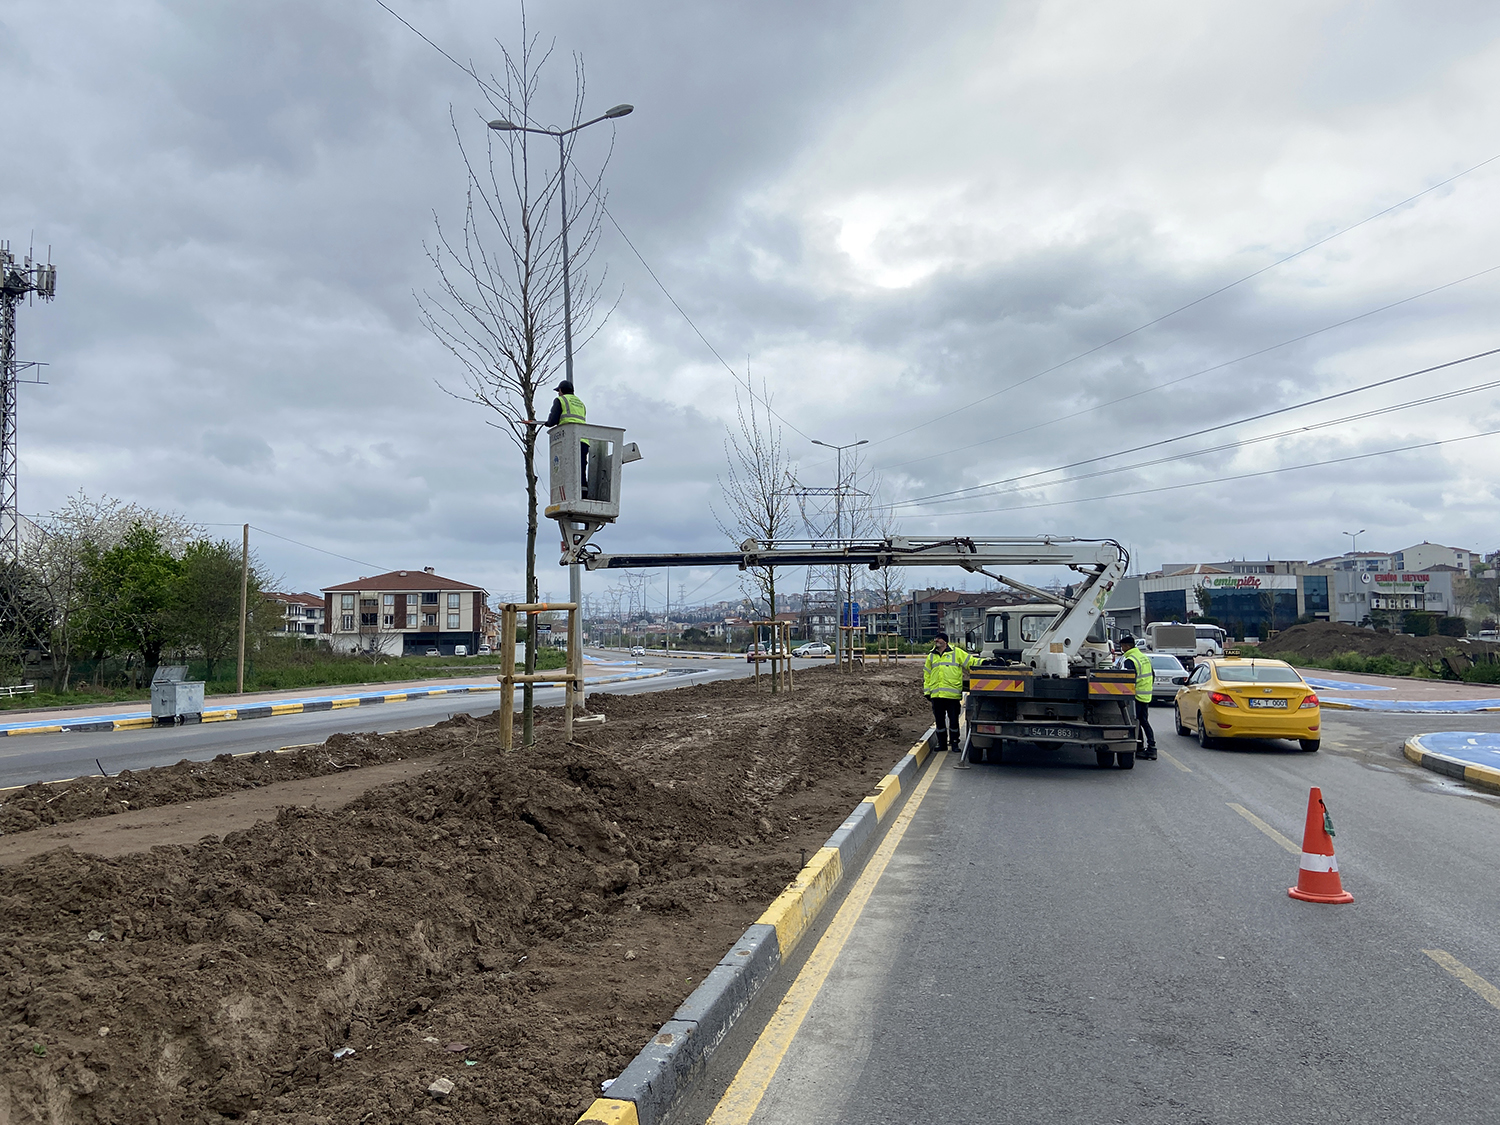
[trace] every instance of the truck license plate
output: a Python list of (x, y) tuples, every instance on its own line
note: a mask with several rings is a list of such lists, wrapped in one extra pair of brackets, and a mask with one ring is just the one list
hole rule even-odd
[(1251, 698), (1247, 701), (1250, 708), (1258, 708), (1287, 709), (1287, 700), (1283, 698)]
[(1015, 738), (1022, 740), (1060, 741), (1065, 740), (1083, 740), (1084, 732), (1067, 726), (1020, 725), (1013, 728)]

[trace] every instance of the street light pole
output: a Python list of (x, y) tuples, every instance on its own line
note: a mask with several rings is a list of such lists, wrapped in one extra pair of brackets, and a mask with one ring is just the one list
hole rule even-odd
[[(810, 438), (813, 444), (832, 449), (836, 452), (836, 462), (837, 482), (835, 491), (836, 521), (835, 531), (837, 540), (843, 541), (842, 520), (842, 500), (844, 488), (844, 479), (842, 469), (842, 454), (844, 450), (854, 448), (868, 443), (868, 438), (842, 445), (834, 445)], [(843, 649), (843, 639), (842, 628), (844, 606), (852, 600), (852, 573), (846, 566), (843, 570), (845, 581), (851, 588), (846, 599), (846, 591), (843, 585), (838, 585), (839, 605), (836, 612), (835, 651), (836, 661), (841, 660)]]
[[(598, 117), (563, 130), (543, 129), (517, 124), (503, 118), (487, 123), (490, 129), (503, 132), (514, 131), (542, 134), (556, 137), (559, 148), (559, 177), (565, 344), (565, 376), (571, 384), (574, 378), (571, 325), (570, 256), (568, 240), (569, 218), (566, 201), (566, 166), (567, 162), (565, 138), (599, 121), (617, 119), (633, 112), (633, 105), (622, 103), (611, 108)], [(572, 624), (568, 641), (569, 661), (582, 673), (582, 613), (576, 610), (569, 616)], [(576, 607), (581, 604), (581, 565), (574, 560), (569, 567), (570, 600)], [(576, 697), (580, 710), (586, 712), (586, 688), (581, 680), (576, 685)], [(571, 524), (563, 520), (565, 538), (571, 531)]]
[(1352, 533), (1345, 531), (1341, 533), (1351, 537), (1351, 554), (1357, 554), (1357, 536), (1364, 533), (1367, 529), (1361, 529), (1357, 532)]

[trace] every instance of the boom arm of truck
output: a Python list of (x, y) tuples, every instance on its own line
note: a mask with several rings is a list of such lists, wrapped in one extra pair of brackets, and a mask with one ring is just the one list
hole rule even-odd
[[(831, 542), (786, 540), (770, 541), (746, 540), (736, 552), (624, 555), (578, 551), (579, 559), (589, 570), (728, 565), (746, 568), (785, 566), (858, 566), (877, 571), (883, 567), (955, 566), (1052, 599), (1057, 596), (990, 572), (987, 567), (1066, 566), (1084, 577), (1070, 597), (1062, 599), (1065, 609), (1023, 652), (1022, 661), (1043, 675), (1067, 676), (1071, 665), (1077, 663), (1080, 646), (1103, 611), (1106, 600), (1128, 565), (1128, 552), (1114, 539), (1090, 540), (1067, 537), (1013, 538), (894, 538)], [(565, 554), (564, 563), (575, 560)]]

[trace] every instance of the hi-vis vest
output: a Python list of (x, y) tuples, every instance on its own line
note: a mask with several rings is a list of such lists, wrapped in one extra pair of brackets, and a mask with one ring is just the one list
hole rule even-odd
[(1149, 702), (1152, 698), (1154, 683), (1154, 669), (1149, 657), (1137, 648), (1133, 648), (1124, 654), (1124, 659), (1133, 665), (1136, 673), (1135, 698), (1139, 701)]
[(586, 423), (586, 409), (582, 400), (574, 394), (560, 394), (558, 398), (562, 405), (562, 409), (559, 419), (559, 426), (572, 423), (581, 424)]

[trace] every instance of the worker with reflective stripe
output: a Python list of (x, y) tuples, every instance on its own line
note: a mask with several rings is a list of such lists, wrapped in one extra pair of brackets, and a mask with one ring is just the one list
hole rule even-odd
[(1133, 667), (1136, 675), (1135, 688), (1135, 704), (1137, 721), (1141, 727), (1146, 739), (1146, 746), (1144, 752), (1138, 752), (1137, 756), (1147, 760), (1155, 760), (1157, 756), (1155, 737), (1149, 719), (1149, 711), (1154, 685), (1154, 670), (1150, 658), (1138, 648), (1133, 637), (1127, 634), (1121, 637), (1119, 642), (1123, 651), (1123, 661)]
[(951, 747), (955, 751), (960, 751), (959, 732), (960, 699), (963, 693), (966, 671), (980, 659), (961, 648), (950, 647), (946, 632), (937, 632), (932, 650), (925, 658), (923, 674), (923, 694), (931, 703), (936, 726), (937, 752), (943, 752)]
[[(559, 425), (586, 423), (586, 408), (582, 400), (574, 392), (574, 386), (570, 380), (564, 379), (556, 387), (557, 394), (545, 425), (550, 429)], [(587, 442), (580, 442), (581, 464), (581, 498), (588, 499), (588, 464), (589, 446)]]

